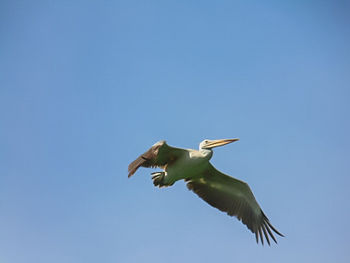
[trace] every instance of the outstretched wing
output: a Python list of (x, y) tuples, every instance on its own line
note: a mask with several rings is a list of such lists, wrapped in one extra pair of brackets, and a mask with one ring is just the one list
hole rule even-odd
[(163, 167), (169, 164), (175, 162), (179, 158), (184, 155), (189, 153), (185, 149), (177, 148), (167, 145), (165, 141), (160, 141), (152, 146), (150, 149), (138, 157), (136, 160), (129, 164), (128, 169), (128, 173), (129, 171), (128, 177), (130, 177), (136, 172), (139, 167)]
[(283, 237), (283, 235), (276, 230), (271, 224), (266, 216), (261, 209), (247, 183), (228, 176), (215, 169), (210, 163), (209, 167), (201, 178), (189, 180), (187, 184), (188, 189), (191, 190), (208, 203), (231, 216), (236, 216), (240, 220), (255, 234), (257, 243), (259, 242), (259, 236), (262, 244), (264, 244), (263, 233), (268, 244), (270, 245), (269, 236), (277, 243), (272, 231)]

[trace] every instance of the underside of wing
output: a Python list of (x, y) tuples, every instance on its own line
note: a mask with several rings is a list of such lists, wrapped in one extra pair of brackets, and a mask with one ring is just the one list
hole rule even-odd
[(128, 177), (130, 177), (136, 172), (139, 167), (163, 167), (175, 161), (183, 155), (187, 153), (186, 149), (177, 148), (167, 145), (165, 141), (160, 141), (152, 146), (151, 148), (137, 158), (136, 160), (129, 164), (128, 169), (128, 173), (129, 171)]
[(249, 187), (246, 183), (226, 175), (220, 172), (210, 165), (206, 172), (205, 172), (201, 178), (188, 180), (187, 183), (187, 187), (212, 206), (215, 207), (231, 216), (236, 216), (240, 220), (255, 234), (257, 243), (259, 240), (259, 236), (262, 244), (264, 243), (263, 234), (270, 246), (269, 236), (277, 243), (275, 238), (273, 232), (281, 236), (284, 236), (276, 230), (271, 224), (261, 209)]

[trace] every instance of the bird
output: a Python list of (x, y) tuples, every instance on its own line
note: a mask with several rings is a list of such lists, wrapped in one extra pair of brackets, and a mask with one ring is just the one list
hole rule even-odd
[(269, 220), (260, 207), (247, 183), (223, 173), (216, 169), (210, 162), (213, 152), (213, 148), (225, 145), (240, 140), (237, 138), (232, 139), (221, 139), (213, 140), (205, 139), (199, 145), (199, 150), (189, 149), (185, 149), (169, 146), (164, 139), (156, 143), (148, 150), (142, 154), (128, 166), (128, 177), (130, 178), (140, 167), (153, 168), (160, 168), (164, 171), (151, 173), (153, 184), (159, 188), (171, 186), (176, 182), (183, 179), (187, 184), (187, 188), (192, 191), (209, 204), (214, 207), (226, 213), (230, 216), (234, 216), (245, 224), (250, 231), (255, 234), (256, 242), (264, 245), (264, 236), (269, 246), (270, 242), (269, 236), (276, 244), (277, 242), (273, 232), (283, 237), (285, 236), (273, 227)]

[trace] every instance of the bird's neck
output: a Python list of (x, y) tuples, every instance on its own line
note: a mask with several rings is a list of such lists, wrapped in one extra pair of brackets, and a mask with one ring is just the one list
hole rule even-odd
[(199, 150), (202, 155), (209, 160), (212, 157), (213, 153), (212, 149), (202, 149), (200, 148)]

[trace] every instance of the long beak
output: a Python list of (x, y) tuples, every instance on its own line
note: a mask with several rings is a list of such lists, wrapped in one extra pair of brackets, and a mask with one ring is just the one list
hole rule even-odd
[(225, 145), (239, 140), (238, 138), (233, 138), (235, 139), (225, 139), (211, 140), (206, 144), (204, 148), (212, 148)]

